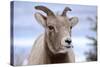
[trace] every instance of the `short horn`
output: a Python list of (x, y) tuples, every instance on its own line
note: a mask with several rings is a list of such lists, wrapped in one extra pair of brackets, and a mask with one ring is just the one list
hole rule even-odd
[(66, 7), (61, 15), (64, 16), (66, 16), (66, 13), (69, 11), (73, 11), (68, 7)]
[(35, 9), (44, 11), (48, 16), (55, 16), (53, 12), (51, 10), (44, 6), (35, 6)]

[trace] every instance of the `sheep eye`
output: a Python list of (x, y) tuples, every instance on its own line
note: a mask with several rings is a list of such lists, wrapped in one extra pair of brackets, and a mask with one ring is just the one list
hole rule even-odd
[(53, 30), (55, 28), (52, 26), (48, 26), (49, 30)]

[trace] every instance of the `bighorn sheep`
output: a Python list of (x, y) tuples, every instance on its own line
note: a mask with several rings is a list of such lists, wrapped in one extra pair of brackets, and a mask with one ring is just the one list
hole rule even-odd
[(35, 43), (32, 48), (32, 50), (28, 59), (28, 64), (49, 64), (60, 63), (64, 63), (75, 62), (75, 56), (73, 51), (73, 47), (71, 43), (72, 42), (71, 37), (71, 31), (72, 27), (76, 25), (78, 23), (78, 19), (77, 17), (67, 18), (69, 17), (65, 14), (69, 11), (70, 11), (72, 10), (68, 7), (66, 7), (61, 15), (55, 15), (51, 10), (44, 6), (35, 6), (35, 9), (44, 11), (47, 15), (48, 16), (45, 16), (40, 13), (35, 13), (35, 17), (40, 24), (45, 28), (45, 30), (44, 34), (43, 34), (40, 36), (39, 37), (35, 42)]

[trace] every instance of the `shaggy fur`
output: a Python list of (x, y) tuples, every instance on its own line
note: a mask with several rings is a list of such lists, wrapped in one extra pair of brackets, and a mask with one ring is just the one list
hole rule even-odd
[(63, 63), (68, 62), (66, 63), (75, 62), (75, 56), (73, 51), (71, 50), (73, 49), (69, 50), (71, 51), (65, 54), (58, 54), (54, 55), (51, 53), (46, 45), (47, 44), (43, 44), (45, 43), (45, 38), (43, 34), (41, 35), (40, 35), (33, 46), (31, 53), (31, 55), (29, 57), (29, 63), (27, 63), (31, 65), (34, 64), (49, 64), (53, 63), (51, 64), (58, 63)]

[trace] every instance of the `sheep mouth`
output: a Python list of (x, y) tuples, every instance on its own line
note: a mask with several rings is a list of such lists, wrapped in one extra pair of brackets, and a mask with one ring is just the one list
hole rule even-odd
[(58, 51), (58, 53), (67, 53), (71, 48), (72, 50), (73, 46), (64, 46), (63, 48)]
[(73, 46), (64, 46), (67, 48), (73, 48)]

